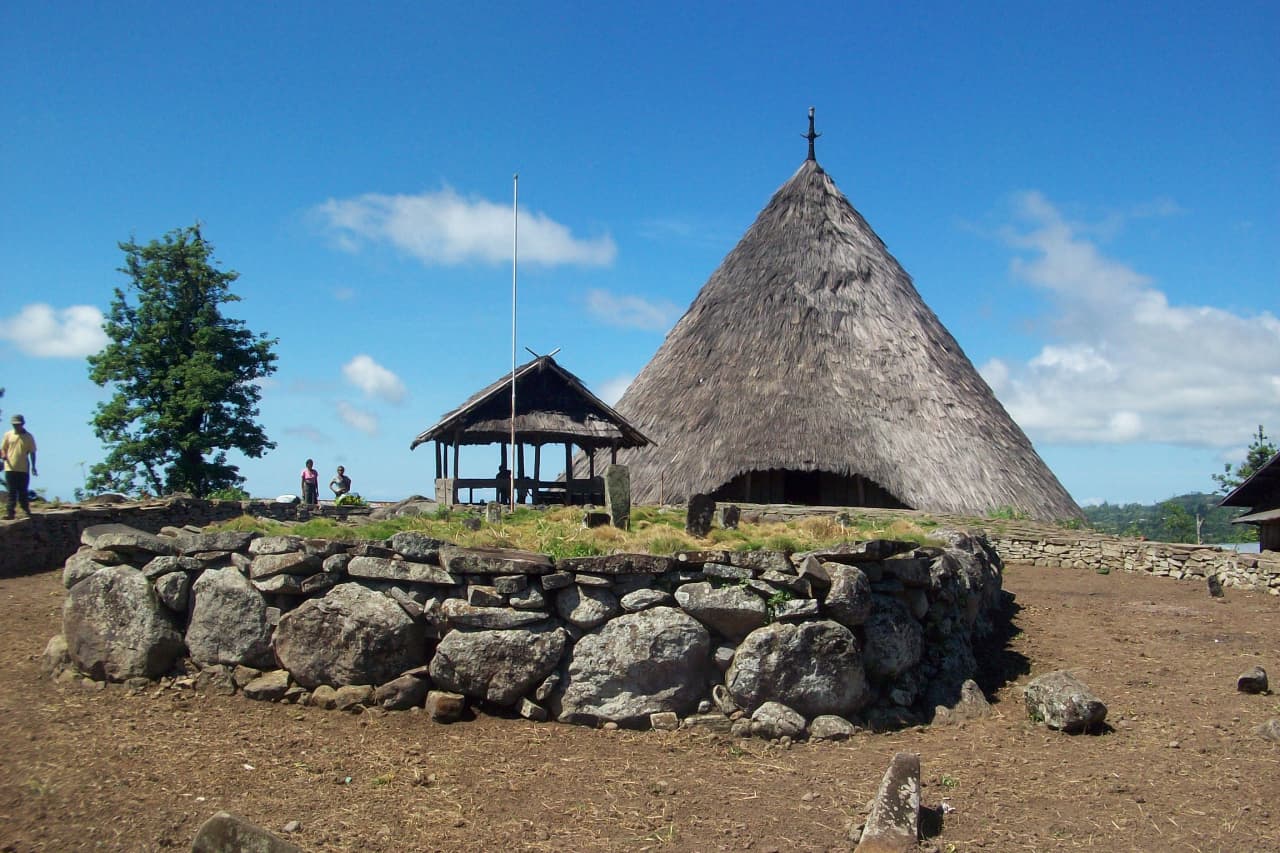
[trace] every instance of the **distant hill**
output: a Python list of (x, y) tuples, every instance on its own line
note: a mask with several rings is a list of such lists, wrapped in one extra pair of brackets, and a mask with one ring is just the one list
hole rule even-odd
[(1196, 542), (1196, 517), (1201, 518), (1200, 541), (1208, 544), (1256, 541), (1258, 528), (1248, 524), (1232, 525), (1230, 521), (1244, 512), (1241, 508), (1223, 508), (1216, 506), (1222, 496), (1197, 492), (1176, 496), (1158, 504), (1143, 505), (1135, 503), (1119, 505), (1106, 503), (1083, 508), (1090, 527), (1102, 532), (1168, 542)]

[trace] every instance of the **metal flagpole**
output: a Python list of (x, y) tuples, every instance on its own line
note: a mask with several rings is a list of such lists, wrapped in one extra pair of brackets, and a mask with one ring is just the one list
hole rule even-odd
[(512, 330), (511, 353), (511, 411), (510, 442), (511, 446), (509, 478), (509, 493), (510, 509), (514, 511), (516, 504), (516, 494), (515, 481), (517, 468), (516, 459), (516, 389), (517, 287), (518, 219), (518, 172), (513, 177), (513, 239), (512, 262)]

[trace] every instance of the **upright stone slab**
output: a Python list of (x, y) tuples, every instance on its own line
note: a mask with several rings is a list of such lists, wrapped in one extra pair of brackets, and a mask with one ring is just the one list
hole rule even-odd
[(151, 584), (139, 570), (122, 565), (101, 569), (69, 590), (63, 606), (63, 631), (71, 660), (80, 671), (97, 680), (123, 681), (133, 677), (155, 678), (166, 673), (184, 649), (182, 638)]
[(688, 502), (685, 530), (689, 535), (699, 538), (704, 538), (710, 534), (716, 506), (715, 500), (710, 495), (702, 494), (690, 495)]
[(918, 849), (920, 797), (920, 757), (914, 753), (900, 752), (893, 757), (871, 806), (871, 810), (855, 853), (907, 853)]
[(224, 812), (218, 812), (201, 825), (192, 843), (191, 853), (304, 853), (302, 848), (279, 838), (240, 817)]
[(193, 602), (192, 612), (186, 635), (186, 642), (193, 660), (202, 665), (221, 664), (263, 667), (272, 664), (271, 643), (272, 628), (268, 618), (266, 601), (254, 585), (235, 568), (206, 570), (194, 583), (191, 590)]
[(629, 528), (629, 519), (631, 505), (629, 467), (619, 464), (611, 464), (605, 467), (603, 475), (606, 510), (614, 527), (625, 530)]

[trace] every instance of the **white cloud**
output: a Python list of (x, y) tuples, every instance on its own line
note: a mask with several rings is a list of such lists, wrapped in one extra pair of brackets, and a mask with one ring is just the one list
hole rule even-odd
[[(426, 192), (416, 195), (367, 193), (350, 199), (330, 199), (313, 210), (330, 228), (338, 247), (355, 252), (367, 243), (390, 245), (429, 265), (456, 265), (473, 262), (510, 264), (512, 248), (512, 215), (510, 206), (480, 198), (463, 198), (448, 186), (437, 192)], [(587, 239), (575, 237), (568, 227), (542, 213), (519, 210), (519, 260), (521, 264), (603, 266), (612, 265), (618, 249), (609, 234)]]
[(650, 302), (640, 297), (625, 295), (615, 295), (603, 290), (593, 289), (587, 293), (587, 310), (596, 318), (610, 325), (635, 328), (652, 331), (667, 331), (679, 316), (679, 309), (669, 301)]
[(347, 380), (363, 391), (366, 397), (378, 398), (391, 403), (397, 403), (404, 399), (406, 392), (405, 385), (397, 375), (379, 364), (371, 357), (365, 354), (359, 354), (342, 367), (342, 371)]
[(288, 435), (300, 438), (311, 443), (322, 444), (328, 444), (331, 440), (328, 435), (315, 428), (306, 426), (285, 427), (283, 432)]
[(604, 381), (596, 391), (597, 396), (607, 404), (611, 406), (615, 405), (634, 379), (634, 375), (622, 375)]
[(378, 431), (378, 420), (375, 415), (358, 409), (344, 401), (338, 401), (336, 409), (337, 415), (342, 422), (352, 428), (369, 435), (375, 435)]
[[(1280, 423), (1280, 321), (1268, 311), (1250, 317), (1205, 305), (1174, 305), (1147, 275), (1104, 255), (1082, 225), (1070, 222), (1039, 193), (1027, 193), (1017, 200), (1021, 226), (1004, 231), (1005, 240), (1021, 254), (1010, 263), (1015, 276), (1047, 292), (1054, 307), (1053, 341), (1021, 366), (994, 358), (981, 371), (1013, 416), (1035, 439), (1052, 443), (1157, 442), (1192, 446), (1234, 447), (1256, 423)], [(1157, 211), (1178, 211), (1174, 202), (1164, 200)]]
[(98, 308), (88, 305), (75, 305), (61, 310), (44, 303), (34, 303), (26, 306), (14, 317), (0, 320), (0, 339), (8, 340), (26, 355), (45, 358), (81, 358), (100, 351), (108, 344), (108, 338), (102, 328), (104, 316)]

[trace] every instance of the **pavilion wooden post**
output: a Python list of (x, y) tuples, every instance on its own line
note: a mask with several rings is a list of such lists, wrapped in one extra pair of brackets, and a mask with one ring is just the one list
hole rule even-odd
[(540, 487), (540, 454), (541, 444), (534, 444), (533, 472), (534, 487), (533, 494), (533, 502), (537, 504)]
[(435, 456), (435, 478), (438, 479), (442, 478), (441, 451), (440, 443), (438, 440), (434, 442)]
[(456, 479), (460, 473), (459, 466), (460, 436), (455, 436), (453, 447), (453, 475)]
[(572, 505), (571, 489), (573, 477), (572, 442), (566, 442), (565, 447), (565, 505)]
[(611, 464), (617, 464), (617, 451), (618, 449), (616, 445), (612, 445), (611, 448)]

